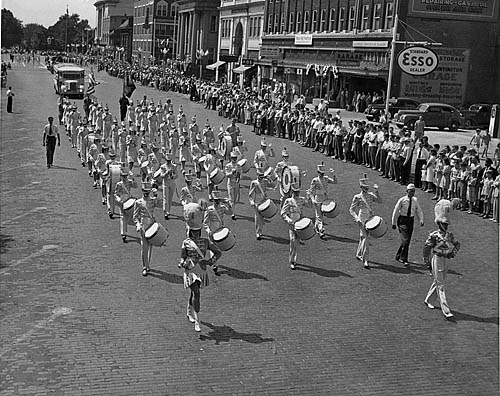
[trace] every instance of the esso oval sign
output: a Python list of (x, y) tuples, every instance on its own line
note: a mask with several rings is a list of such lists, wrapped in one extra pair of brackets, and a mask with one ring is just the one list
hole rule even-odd
[(402, 71), (408, 74), (416, 76), (420, 76), (428, 74), (432, 72), (437, 68), (439, 60), (437, 54), (429, 48), (421, 46), (413, 46), (404, 49), (399, 53), (397, 58), (398, 64)]

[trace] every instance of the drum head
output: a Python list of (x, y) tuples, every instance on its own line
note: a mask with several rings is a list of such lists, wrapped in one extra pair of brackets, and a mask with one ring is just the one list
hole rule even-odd
[(322, 204), (322, 211), (326, 212), (330, 212), (336, 209), (336, 203), (333, 201), (329, 201)]
[(311, 219), (307, 218), (302, 218), (295, 222), (295, 228), (301, 230), (299, 229), (304, 229), (308, 227), (311, 222)]
[(123, 206), (125, 210), (129, 209), (134, 205), (135, 201), (135, 199), (131, 198), (130, 198), (125, 201)]
[(159, 227), (159, 224), (157, 223), (153, 223), (145, 232), (145, 237), (148, 238), (155, 234), (157, 231)]
[(265, 210), (266, 209), (270, 206), (270, 201), (271, 203), (270, 199), (266, 199), (265, 201), (258, 205), (258, 210), (261, 211)]
[(379, 226), (382, 220), (381, 217), (377, 216), (374, 216), (365, 222), (365, 228), (370, 230), (374, 229), (378, 226)]
[(221, 241), (225, 239), (228, 235), (230, 231), (229, 230), (229, 229), (225, 227), (217, 231), (213, 234), (213, 237), (214, 241)]
[(289, 192), (291, 188), (292, 178), (291, 169), (288, 167), (284, 167), (283, 172), (282, 170), (281, 185), (282, 189), (285, 194)]

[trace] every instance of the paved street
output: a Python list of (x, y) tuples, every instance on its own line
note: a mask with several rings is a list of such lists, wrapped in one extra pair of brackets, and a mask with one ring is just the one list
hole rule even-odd
[[(389, 222), (393, 206), (405, 189), (366, 168), (333, 160), (288, 141), (268, 138), (278, 153), (285, 144), (292, 160), (308, 172), (302, 187), (307, 188), (319, 162), (335, 168), (340, 183), (329, 188), (341, 209), (341, 214), (326, 224), (327, 240), (316, 237), (300, 246), (297, 271), (288, 269), (288, 228), (277, 216), (264, 226), (264, 240), (255, 241), (253, 213), (247, 202), (249, 178), (243, 179), (242, 199), (246, 204), (236, 206), (238, 221), (227, 220), (237, 237), (237, 245), (220, 259), (221, 277), (210, 276), (211, 285), (201, 292), (202, 333), (196, 333), (184, 314), (189, 293), (182, 286), (182, 271), (176, 268), (185, 228), (179, 204), (174, 207), (172, 220), (161, 220), (171, 234), (166, 247), (153, 249), (151, 276), (142, 277), (139, 243), (121, 243), (118, 219), (110, 220), (88, 175), (62, 131), (62, 145), (56, 149), (54, 168), (46, 169), (42, 135), (47, 116), (58, 116), (51, 75), (43, 66), (14, 64), (7, 78), (14, 91), (14, 114), (7, 114), (5, 92), (2, 88), (0, 146), (0, 321), (0, 395), (342, 395), (497, 395), (499, 391), (498, 225), (459, 211), (451, 228), (462, 246), (446, 281), (447, 296), (457, 323), (445, 321), (440, 310), (428, 310), (422, 302), (432, 281), (421, 259), (423, 242), (434, 226), (431, 195), (416, 191), (426, 219), (425, 227), (416, 227), (410, 251), (410, 269), (393, 260), (399, 243), (399, 234), (391, 229), (383, 238), (371, 241), (372, 268), (366, 271), (354, 257), (359, 231), (348, 212), (352, 196), (358, 192), (358, 178), (367, 173), (371, 183), (379, 184), (383, 202), (374, 209)], [(172, 99), (176, 110), (182, 105), (189, 118), (195, 113), (201, 126), (207, 118), (214, 127), (229, 121), (176, 93), (162, 93), (139, 85), (132, 98)], [(96, 94), (117, 115), (122, 81), (98, 72)], [(430, 132), (430, 141), (445, 144), (441, 136), (462, 141), (470, 139), (470, 132)], [(246, 125), (241, 127), (252, 157), (260, 139)]]

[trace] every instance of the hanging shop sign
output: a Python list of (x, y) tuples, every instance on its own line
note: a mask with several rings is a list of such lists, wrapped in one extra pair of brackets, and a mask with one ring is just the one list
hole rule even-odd
[(294, 43), (295, 45), (308, 46), (312, 45), (313, 37), (313, 35), (311, 34), (296, 34), (294, 37)]
[(434, 71), (426, 75), (411, 75), (404, 73), (401, 75), (400, 92), (400, 96), (409, 97), (413, 98), (422, 102), (439, 102), (459, 106), (463, 105), (465, 99), (467, 78), (469, 67), (470, 50), (462, 48), (446, 48), (440, 47), (435, 50), (439, 59), (439, 65)]
[(242, 58), (241, 63), (242, 65), (247, 66), (253, 66), (254, 64), (254, 59), (250, 58)]
[(398, 55), (397, 60), (398, 64), (402, 71), (410, 75), (417, 76), (426, 75), (433, 72), (438, 66), (439, 61), (436, 53), (432, 49), (421, 46), (414, 46), (403, 49)]

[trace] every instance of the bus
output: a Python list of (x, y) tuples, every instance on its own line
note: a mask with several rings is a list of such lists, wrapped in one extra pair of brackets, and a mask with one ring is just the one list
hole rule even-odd
[(76, 98), (83, 99), (85, 91), (85, 84), (84, 80), (85, 76), (85, 70), (77, 65), (68, 63), (54, 64), (54, 89), (56, 94)]

